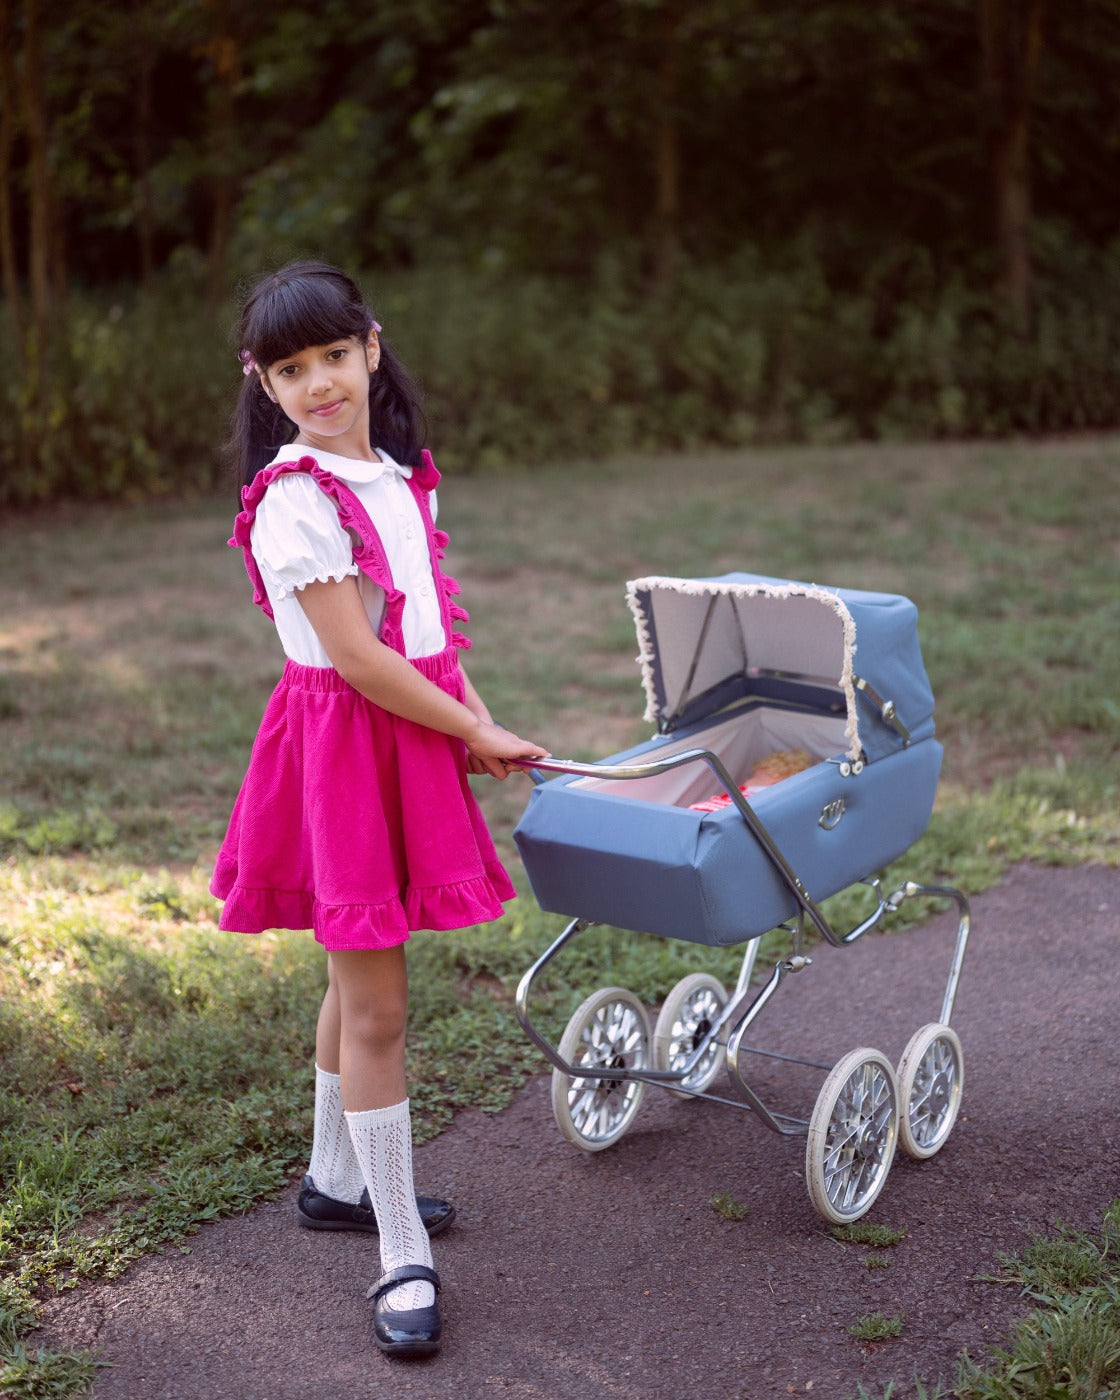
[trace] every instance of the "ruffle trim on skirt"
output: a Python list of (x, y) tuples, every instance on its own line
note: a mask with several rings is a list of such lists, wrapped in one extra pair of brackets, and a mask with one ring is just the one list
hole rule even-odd
[(378, 904), (324, 904), (305, 891), (253, 890), (237, 885), (233, 871), (216, 872), (210, 892), (225, 901), (218, 924), (222, 930), (257, 934), (272, 929), (312, 929), (316, 939), (326, 950), (378, 949), (396, 946), (408, 940), (413, 930), (445, 931), (493, 921), (503, 915), (502, 901), (516, 898), (516, 892), (503, 866), (497, 861), (487, 865), (484, 875), (451, 884), (428, 887), (409, 887), (403, 901), (395, 897)]
[(431, 887), (410, 887), (406, 894), (404, 907), (408, 928), (440, 931), (461, 928), (495, 920), (503, 915), (501, 901), (516, 898), (516, 893), (503, 867), (496, 862), (487, 867), (484, 875), (454, 884)]

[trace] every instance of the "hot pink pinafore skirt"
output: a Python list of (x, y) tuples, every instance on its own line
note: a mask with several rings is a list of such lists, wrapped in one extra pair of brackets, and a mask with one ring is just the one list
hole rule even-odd
[[(361, 695), (332, 668), (307, 667), (289, 660), (267, 705), (210, 885), (213, 893), (225, 901), (219, 924), (224, 929), (254, 933), (274, 928), (310, 929), (326, 949), (386, 948), (407, 941), (412, 930), (460, 928), (495, 919), (516, 892), (499, 860), (467, 778), (464, 743), (384, 710)], [(465, 689), (457, 652), (465, 639), (455, 635), (444, 651), (409, 663), (445, 692), (461, 700)], [(386, 587), (387, 606), (382, 640), (398, 642), (403, 596), (394, 590), (374, 531), (377, 550), (354, 549), (357, 563)], [(349, 489), (316, 466), (311, 473), (348, 514), (339, 517), (365, 534), (374, 529)], [(231, 542), (247, 546), (249, 525), (265, 486), (281, 468), (270, 468), (247, 491), (246, 509)], [(447, 537), (432, 529), (425, 499), (422, 515), (427, 523), (437, 579), (454, 591), (434, 561)], [(416, 498), (431, 489), (434, 467), (414, 473)], [(446, 620), (464, 613), (445, 599)], [(247, 551), (250, 577), (256, 570)]]

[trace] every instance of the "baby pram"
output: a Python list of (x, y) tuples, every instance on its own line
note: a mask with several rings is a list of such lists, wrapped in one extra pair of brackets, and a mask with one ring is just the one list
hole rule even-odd
[[(521, 1026), (553, 1066), (552, 1103), (564, 1137), (589, 1152), (610, 1146), (630, 1128), (647, 1084), (748, 1109), (780, 1135), (806, 1135), (806, 1179), (812, 1204), (831, 1223), (851, 1222), (867, 1212), (884, 1184), (898, 1143), (914, 1158), (929, 1158), (943, 1146), (957, 1118), (963, 1084), (961, 1043), (949, 1024), (969, 931), (968, 902), (958, 889), (908, 882), (885, 893), (878, 873), (923, 834), (932, 810), (943, 751), (934, 736), (933, 699), (917, 640), (917, 610), (907, 598), (738, 573), (707, 579), (649, 577), (628, 583), (648, 712), (659, 733), (646, 743), (594, 764), (550, 759), (534, 765), (536, 784), (514, 836), (541, 909), (573, 920), (523, 976), (516, 996)], [(915, 895), (952, 900), (959, 913), (955, 942), (939, 1017), (914, 1032), (896, 1068), (876, 1049), (856, 1048), (832, 1066), (778, 1054), (828, 1072), (808, 1121), (765, 1104), (744, 1076), (749, 1056), (769, 1054), (743, 1038), (785, 978), (810, 966), (807, 935), (812, 929), (832, 946), (850, 945)], [(604, 987), (581, 1003), (556, 1047), (534, 1024), (528, 1008), (534, 980), (571, 940), (595, 923), (712, 946), (745, 945), (737, 982), (730, 996), (715, 976), (693, 972), (670, 990), (652, 1030), (644, 1004), (626, 988)], [(760, 757), (797, 746), (810, 766), (754, 794), (739, 789)], [(847, 932), (833, 930), (820, 902), (851, 885), (866, 885), (872, 911)], [(761, 936), (776, 928), (788, 933), (786, 951), (760, 986), (751, 983)], [(710, 1092), (724, 1069), (734, 1098)]]

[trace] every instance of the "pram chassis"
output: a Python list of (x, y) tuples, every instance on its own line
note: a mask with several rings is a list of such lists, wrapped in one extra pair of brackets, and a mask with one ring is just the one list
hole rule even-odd
[[(582, 763), (550, 759), (529, 764), (536, 782), (544, 782), (543, 772), (626, 781), (652, 777), (686, 764), (706, 764), (797, 904), (793, 919), (775, 926), (792, 934), (792, 952), (778, 960), (757, 991), (750, 986), (761, 935), (747, 939), (736, 986), (711, 1020), (704, 1018), (694, 1029), (691, 1049), (675, 1054), (671, 1068), (651, 1066), (645, 1049), (632, 1056), (613, 1043), (586, 1052), (604, 1025), (589, 1026), (605, 1009), (628, 1021), (627, 1033), (641, 1042), (646, 1011), (624, 988), (606, 988), (579, 1008), (558, 1048), (535, 1026), (528, 1007), (536, 978), (592, 920), (574, 918), (522, 976), (515, 998), (520, 1026), (553, 1067), (553, 1103), (562, 1132), (585, 1151), (609, 1146), (630, 1127), (646, 1085), (754, 1112), (769, 1129), (784, 1136), (806, 1136), (806, 1180), (812, 1202), (823, 1218), (839, 1224), (856, 1220), (870, 1208), (884, 1184), (898, 1142), (915, 1159), (931, 1156), (942, 1147), (956, 1120), (964, 1078), (960, 1043), (949, 1027), (971, 924), (967, 897), (954, 887), (906, 882), (887, 895), (874, 875), (855, 882), (867, 885), (875, 897), (874, 911), (846, 933), (835, 931), (717, 754), (699, 747), (641, 764)], [(833, 1066), (745, 1044), (745, 1035), (786, 977), (812, 964), (805, 952), (806, 922), (834, 948), (852, 944), (914, 896), (953, 901), (959, 919), (938, 1020), (922, 1026), (908, 1043), (896, 1071), (878, 1051), (857, 1048)], [(742, 1058), (749, 1053), (829, 1071), (810, 1120), (783, 1113), (763, 1102), (746, 1080)], [(718, 1004), (719, 983), (700, 977), (677, 984), (665, 1005), (668, 1013), (677, 992), (694, 981), (713, 1011)], [(708, 1092), (723, 1058), (733, 1098)], [(592, 1121), (606, 1124), (598, 1133), (589, 1129)], [(617, 1028), (607, 1025), (608, 1041)]]

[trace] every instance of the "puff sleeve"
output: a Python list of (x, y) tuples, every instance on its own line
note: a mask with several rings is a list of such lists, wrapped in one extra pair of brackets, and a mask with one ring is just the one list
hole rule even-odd
[(253, 554), (271, 597), (281, 599), (314, 581), (335, 581), (360, 573), (353, 557), (353, 541), (340, 522), (334, 505), (308, 474), (291, 473), (272, 482), (258, 506), (251, 536)]

